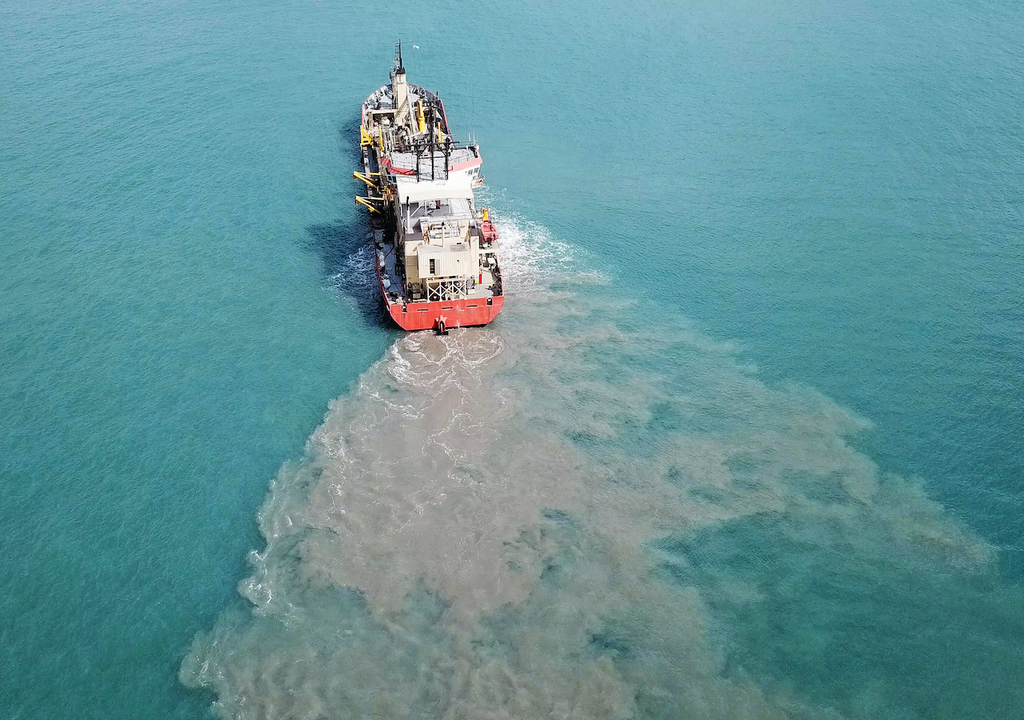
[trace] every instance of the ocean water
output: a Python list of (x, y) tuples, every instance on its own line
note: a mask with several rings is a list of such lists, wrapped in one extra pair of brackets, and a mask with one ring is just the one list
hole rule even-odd
[[(719, 2), (566, 4), (413, 2), (401, 7), (329, 3), (26, 3), (0, 11), (0, 263), (0, 522), (0, 715), (6, 718), (554, 718), (1024, 718), (1024, 170), (1024, 9), (1006, 0), (918, 3)], [(352, 202), (359, 103), (382, 82), (400, 36), (411, 80), (441, 92), (457, 135), (478, 138), (509, 280), (506, 309), (491, 327), (403, 336), (385, 323), (373, 291), (366, 222)]]

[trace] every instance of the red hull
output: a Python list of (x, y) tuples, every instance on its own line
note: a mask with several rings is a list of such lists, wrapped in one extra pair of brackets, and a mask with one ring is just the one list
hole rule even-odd
[(404, 306), (400, 303), (391, 304), (387, 306), (391, 316), (402, 329), (409, 331), (434, 329), (438, 325), (438, 320), (443, 318), (447, 329), (488, 324), (495, 318), (502, 308), (504, 298), (499, 296), (491, 298), (493, 304), (487, 305), (487, 298), (437, 302), (422, 302), (410, 303)]
[(503, 307), (504, 297), (477, 298), (449, 301), (401, 303), (389, 304), (378, 266), (377, 273), (381, 291), (391, 318), (405, 331), (414, 331), (435, 329), (438, 325), (438, 320), (442, 318), (447, 329), (462, 327), (485, 325), (491, 322), (498, 314)]

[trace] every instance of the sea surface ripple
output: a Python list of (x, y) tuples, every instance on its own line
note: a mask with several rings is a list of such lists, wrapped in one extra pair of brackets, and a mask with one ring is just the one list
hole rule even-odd
[[(1024, 718), (1024, 295), (1024, 8), (1008, 0), (914, 2), (755, 0), (574, 4), (412, 2), (400, 7), (287, 0), (273, 4), (25, 0), (0, 9), (0, 556), (0, 718), (269, 718)], [(508, 275), (509, 301), (495, 324), (446, 336), (402, 335), (386, 323), (376, 296), (366, 222), (352, 202), (359, 103), (383, 82), (396, 39), (404, 38), (410, 79), (441, 93), (458, 137), (478, 139)]]

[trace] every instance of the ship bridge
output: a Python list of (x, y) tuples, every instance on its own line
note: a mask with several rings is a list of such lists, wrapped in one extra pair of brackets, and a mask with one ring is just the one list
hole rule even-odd
[(406, 234), (415, 233), (422, 235), (425, 228), (438, 223), (453, 224), (470, 224), (474, 219), (473, 193), (471, 180), (465, 176), (455, 176), (446, 181), (401, 181), (397, 182), (398, 215), (402, 220), (403, 230)]
[(401, 220), (401, 233), (404, 249), (404, 264), (413, 299), (417, 298), (421, 290), (427, 301), (483, 296), (490, 293), (482, 287), (484, 271), (490, 268), (481, 266), (479, 225), (474, 213), (472, 181), (465, 175), (456, 175), (445, 181), (398, 180), (396, 188), (397, 215)]

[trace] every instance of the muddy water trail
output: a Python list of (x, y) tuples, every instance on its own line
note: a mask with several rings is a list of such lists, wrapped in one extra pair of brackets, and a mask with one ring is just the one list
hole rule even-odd
[[(680, 321), (656, 327), (635, 320), (645, 311), (543, 229), (517, 216), (505, 216), (509, 302), (499, 324), (440, 337), (425, 333), (403, 336), (330, 410), (308, 442), (304, 457), (281, 468), (259, 517), (267, 547), (250, 555), (252, 574), (239, 585), (248, 607), (227, 612), (212, 631), (198, 637), (180, 672), (185, 684), (215, 690), (218, 710), (226, 717), (295, 717), (379, 715), (391, 717), (773, 717), (899, 712), (903, 700), (881, 668), (874, 683), (866, 658), (852, 657), (848, 674), (793, 683), (772, 659), (771, 614), (791, 624), (784, 637), (824, 664), (846, 653), (830, 633), (841, 628), (869, 647), (874, 629), (856, 627), (875, 591), (896, 597), (876, 599), (882, 624), (926, 601), (952, 608), (965, 601), (957, 587), (974, 584), (978, 601), (994, 603), (992, 550), (941, 511), (913, 482), (885, 474), (847, 442), (870, 425), (811, 389), (767, 386), (724, 345), (711, 342)], [(838, 628), (800, 628), (799, 605), (808, 613), (827, 613)], [(888, 660), (897, 664), (928, 650), (919, 643)], [(1007, 646), (1005, 670), (1024, 667)], [(926, 698), (910, 711), (927, 713)]]

